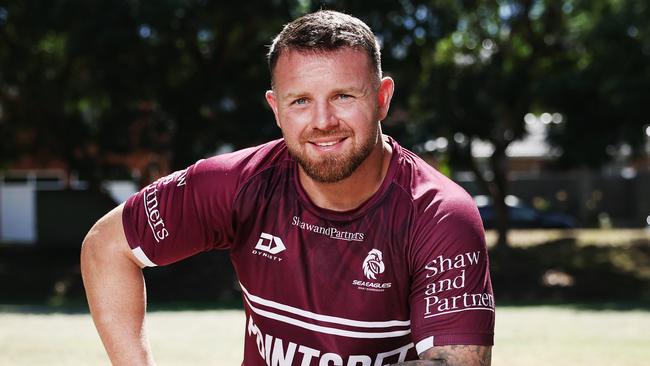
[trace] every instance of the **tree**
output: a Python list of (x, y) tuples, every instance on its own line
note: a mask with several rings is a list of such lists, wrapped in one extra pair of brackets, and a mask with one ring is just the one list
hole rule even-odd
[(452, 22), (446, 22), (446, 7), (430, 8), (421, 1), (376, 1), (372, 7), (353, 1), (265, 1), (242, 3), (226, 3), (204, 0), (189, 1), (121, 2), (101, 0), (90, 3), (77, 0), (52, 0), (44, 9), (38, 1), (28, 0), (0, 6), (0, 103), (4, 111), (0, 123), (4, 162), (15, 160), (14, 138), (23, 129), (34, 131), (39, 141), (27, 145), (59, 146), (60, 153), (74, 171), (94, 162), (79, 163), (75, 156), (88, 140), (95, 144), (101, 156), (127, 152), (133, 149), (132, 134), (143, 108), (160, 112), (173, 122), (175, 136), (169, 149), (173, 151), (175, 169), (215, 151), (222, 143), (238, 148), (280, 136), (262, 97), (270, 85), (265, 60), (266, 47), (284, 23), (298, 16), (321, 7), (350, 12), (364, 19), (376, 30), (384, 45), (384, 68), (399, 81), (400, 92), (395, 96), (393, 117), (387, 121), (387, 130), (403, 141), (414, 141), (402, 122), (408, 106), (408, 91), (414, 90), (419, 73), (417, 52), (407, 52), (407, 48), (418, 49), (428, 40), (432, 43), (451, 28)]
[(645, 135), (642, 128), (650, 122), (642, 106), (650, 105), (650, 21), (650, 6), (644, 1), (601, 1), (568, 1), (565, 10), (567, 18), (564, 38), (566, 54), (562, 62), (556, 61), (556, 72), (546, 78), (543, 84), (542, 103), (563, 113), (566, 123), (552, 131), (551, 141), (565, 152), (559, 163), (561, 167), (598, 167), (613, 158), (611, 151), (616, 147), (628, 144), (632, 153), (641, 154)]
[[(595, 1), (510, 0), (506, 1), (473, 1), (449, 3), (456, 20), (455, 30), (434, 44), (429, 44), (421, 53), (422, 72), (418, 92), (412, 97), (412, 106), (417, 115), (414, 130), (425, 139), (432, 135), (444, 135), (454, 142), (452, 152), (456, 164), (465, 164), (474, 172), (480, 187), (492, 196), (497, 215), (498, 249), (507, 247), (508, 212), (504, 201), (508, 191), (507, 150), (511, 143), (526, 134), (524, 116), (530, 112), (560, 112), (564, 117), (564, 124), (552, 126), (551, 141), (563, 150), (561, 167), (568, 168), (584, 165), (596, 167), (606, 162), (605, 147), (617, 141), (628, 141), (634, 146), (640, 146), (643, 120), (639, 106), (649, 102), (648, 88), (649, 76), (648, 6), (641, 1), (600, 0)], [(489, 141), (494, 149), (487, 166), (480, 166), (471, 154), (472, 144), (478, 140)]]
[[(456, 152), (475, 174), (478, 183), (493, 199), (497, 216), (498, 248), (505, 248), (507, 244), (508, 214), (505, 198), (508, 191), (508, 171), (506, 150), (512, 142), (523, 137), (525, 132), (524, 115), (538, 107), (539, 82), (552, 71), (553, 60), (562, 59), (564, 50), (561, 44), (555, 41), (561, 37), (563, 25), (561, 2), (521, 1), (477, 1), (457, 4), (455, 10), (457, 22), (455, 31), (431, 47), (422, 57), (423, 71), (418, 96), (414, 98), (414, 106), (421, 117), (418, 125), (422, 135), (441, 134), (456, 138)], [(472, 144), (478, 139), (492, 143), (493, 151), (487, 167), (481, 167), (471, 155)]]
[[(266, 45), (289, 16), (290, 10), (297, 6), (293, 2), (223, 3), (211, 1), (116, 2), (103, 0), (90, 3), (76, 0), (53, 0), (43, 9), (41, 2), (28, 0), (0, 6), (0, 124), (3, 163), (17, 160), (19, 153), (32, 154), (35, 146), (44, 146), (53, 154), (60, 155), (75, 168), (75, 153), (85, 141), (95, 141), (104, 155), (129, 150), (129, 131), (142, 106), (164, 113), (176, 126), (172, 144), (174, 167), (178, 168), (215, 151), (219, 144), (227, 142), (235, 147), (243, 147), (278, 135), (262, 95), (270, 84), (265, 62)], [(15, 138), (25, 131), (29, 136), (24, 153), (17, 148)]]
[[(133, 127), (142, 105), (161, 114), (175, 134), (169, 146), (174, 156), (173, 167), (177, 169), (215, 151), (223, 143), (238, 148), (280, 136), (262, 97), (270, 82), (265, 63), (266, 47), (284, 23), (308, 11), (325, 8), (349, 12), (368, 22), (382, 41), (384, 70), (397, 80), (397, 91), (384, 130), (409, 147), (440, 135), (451, 141), (452, 164), (470, 166), (483, 189), (492, 195), (499, 216), (500, 248), (507, 244), (507, 212), (503, 199), (507, 193), (507, 147), (526, 133), (523, 118), (527, 112), (557, 111), (565, 115), (565, 123), (551, 131), (551, 140), (564, 151), (560, 167), (597, 166), (609, 158), (605, 152), (607, 145), (627, 143), (634, 147), (642, 142), (643, 106), (648, 104), (650, 37), (647, 3), (641, 0), (538, 0), (474, 1), (382, 0), (369, 5), (356, 1), (319, 1), (299, 0), (228, 3), (205, 0), (183, 0), (114, 2), (110, 1), (51, 0), (45, 9), (39, 1), (27, 0), (0, 5), (0, 151), (3, 165), (31, 152), (24, 146), (46, 146), (52, 155), (61, 155), (74, 170), (82, 167), (75, 155), (87, 140), (96, 143), (103, 154), (130, 150), (128, 129)], [(475, 138), (491, 142), (495, 148), (487, 167), (478, 165), (471, 155), (471, 146)]]

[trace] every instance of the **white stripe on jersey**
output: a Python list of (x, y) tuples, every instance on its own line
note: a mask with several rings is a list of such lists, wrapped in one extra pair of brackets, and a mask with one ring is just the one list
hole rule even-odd
[(377, 321), (362, 321), (349, 319), (338, 317), (323, 315), (315, 313), (266, 299), (250, 294), (246, 288), (240, 283), (240, 285), (245, 295), (251, 302), (287, 312), (312, 319), (325, 322), (357, 327), (370, 328), (399, 327), (410, 327), (410, 320), (399, 320)]
[(132, 248), (132, 252), (137, 259), (145, 266), (149, 267), (153, 267), (158, 266), (150, 260), (146, 255), (142, 249), (139, 246), (133, 249)]
[(299, 320), (286, 316), (259, 309), (253, 306), (246, 296), (245, 300), (252, 311), (261, 316), (296, 326), (313, 331), (329, 334), (353, 338), (364, 338), (368, 339), (385, 338), (391, 338), (406, 335), (410, 333), (410, 329), (406, 330), (387, 332), (359, 332), (340, 329), (316, 325)]
[(430, 348), (434, 346), (434, 336), (430, 336), (426, 338), (425, 338), (420, 341), (416, 343), (416, 351), (419, 355)]

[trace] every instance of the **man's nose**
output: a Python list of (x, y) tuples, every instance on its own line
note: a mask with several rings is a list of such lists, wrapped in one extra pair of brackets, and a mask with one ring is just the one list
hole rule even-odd
[(338, 118), (337, 118), (333, 107), (330, 103), (326, 102), (317, 103), (313, 120), (314, 128), (322, 130), (329, 130), (338, 126)]

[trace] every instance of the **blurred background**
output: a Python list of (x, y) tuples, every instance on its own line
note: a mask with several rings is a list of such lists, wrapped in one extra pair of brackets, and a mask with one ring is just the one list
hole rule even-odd
[[(205, 0), (49, 0), (0, 1), (0, 304), (85, 305), (78, 264), (79, 247), (87, 230), (100, 216), (150, 182), (202, 158), (258, 144), (281, 136), (263, 96), (270, 85), (265, 56), (272, 38), (291, 19), (320, 8), (349, 12), (368, 23), (381, 41), (385, 73), (396, 80), (396, 94), (383, 130), (467, 189), (474, 196), (487, 229), (496, 297), (504, 303), (631, 303), (647, 307), (650, 295), (650, 4), (644, 0), (556, 0), (324, 1), (292, 0), (225, 2)], [(168, 267), (146, 271), (151, 302), (241, 304), (226, 252), (207, 253)]]

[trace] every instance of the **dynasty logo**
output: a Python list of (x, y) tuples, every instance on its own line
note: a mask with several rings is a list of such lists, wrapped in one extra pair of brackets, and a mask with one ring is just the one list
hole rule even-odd
[(266, 258), (276, 261), (282, 261), (282, 258), (275, 255), (287, 249), (281, 238), (264, 232), (262, 232), (259, 238), (255, 247), (252, 251), (252, 254), (259, 255)]

